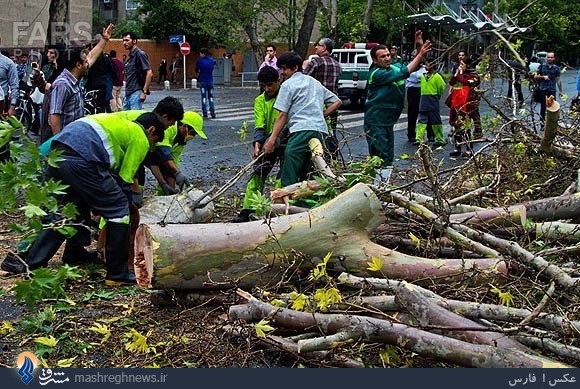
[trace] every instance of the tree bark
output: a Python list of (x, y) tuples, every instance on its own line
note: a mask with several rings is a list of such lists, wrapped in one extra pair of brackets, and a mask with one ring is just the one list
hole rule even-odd
[[(274, 285), (282, 279), (288, 271), (300, 268), (310, 270), (313, 264), (300, 258), (321, 258), (331, 251), (333, 260), (327, 265), (330, 270), (346, 271), (359, 275), (369, 275), (368, 264), (375, 257), (382, 261), (380, 273), (387, 277), (414, 280), (447, 277), (455, 279), (472, 278), (482, 281), (489, 277), (495, 277), (506, 272), (505, 264), (496, 258), (439, 260), (416, 257), (397, 252), (369, 241), (369, 233), (384, 221), (382, 205), (370, 188), (363, 184), (358, 184), (331, 201), (306, 213), (275, 218), (265, 222), (260, 221), (241, 224), (221, 223), (186, 225), (173, 225), (145, 224), (140, 226), (136, 234), (135, 251), (135, 266), (139, 284), (146, 287), (187, 289), (229, 287), (233, 285), (266, 287)], [(294, 252), (304, 254), (296, 256)]]
[(259, 38), (256, 30), (256, 26), (253, 19), (251, 24), (249, 23), (243, 26), (243, 28), (247, 35), (250, 43), (256, 64), (258, 69), (261, 62), (264, 57), (264, 53), (261, 49)]
[(568, 242), (576, 242), (580, 241), (580, 224), (575, 224), (560, 222), (545, 222), (543, 223), (535, 223), (536, 236), (542, 239), (551, 239), (564, 240)]
[[(69, 5), (69, 0), (51, 0), (49, 8), (49, 24), (47, 30), (47, 44), (57, 45), (63, 47), (68, 47), (68, 43), (65, 36), (66, 35), (61, 32), (72, 27), (67, 25), (67, 17)], [(53, 32), (56, 32), (56, 36), (52, 36)]]
[(363, 19), (363, 24), (365, 27), (366, 33), (366, 37), (370, 31), (371, 22), (371, 18), (375, 0), (367, 0), (367, 7), (366, 7)]
[[(489, 328), (474, 322), (450, 311), (438, 305), (421, 294), (421, 292), (414, 285), (404, 282), (396, 289), (397, 298), (404, 308), (411, 313), (421, 326), (436, 326), (449, 327), (449, 332), (443, 329), (439, 331), (451, 337), (471, 343), (483, 344), (516, 350), (531, 354), (533, 352), (519, 343), (501, 333), (490, 331)], [(479, 331), (473, 331), (465, 330), (460, 331), (452, 330), (455, 328), (473, 328)]]
[(506, 207), (501, 207), (479, 211), (450, 215), (450, 221), (456, 223), (478, 224), (487, 223), (501, 224), (502, 223), (510, 223), (525, 224), (525, 218), (531, 218), (536, 221), (545, 221), (565, 219), (576, 219), (580, 214), (580, 193), (573, 193), (575, 194), (547, 198), (510, 206)]
[(139, 211), (141, 223), (152, 224), (160, 223), (163, 224), (169, 224), (202, 223), (210, 221), (215, 212), (213, 203), (211, 202), (202, 206), (198, 206), (200, 197), (205, 193), (197, 189), (189, 189), (178, 194), (167, 196), (154, 196), (146, 198), (143, 206)]
[[(427, 289), (414, 285), (413, 287), (425, 297), (450, 311), (472, 319), (482, 319), (510, 323), (519, 323), (532, 315), (532, 311), (525, 309), (485, 303), (469, 302), (444, 298)], [(566, 336), (580, 337), (580, 321), (573, 321), (563, 317), (552, 314), (541, 314), (530, 320), (530, 325), (539, 326), (551, 331), (556, 331)], [(347, 273), (342, 273), (338, 278), (339, 282), (354, 288), (363, 290), (369, 287), (394, 293), (402, 285), (400, 281), (375, 278), (365, 278), (357, 277)], [(360, 305), (367, 305), (383, 311), (397, 311), (402, 308), (399, 302), (395, 300), (394, 296), (378, 295), (380, 296), (360, 296), (353, 301)]]
[(308, 47), (309, 46), (313, 28), (315, 22), (320, 0), (308, 0), (304, 11), (302, 23), (298, 35), (297, 40), (294, 51), (304, 59), (308, 58), (307, 57)]
[(258, 300), (241, 290), (237, 293), (247, 299), (250, 307), (237, 305), (230, 307), (228, 316), (231, 321), (239, 320), (257, 321), (267, 317), (272, 325), (298, 331), (317, 329), (325, 336), (312, 339), (298, 340), (298, 352), (318, 351), (337, 347), (344, 343), (359, 341), (385, 343), (395, 345), (428, 357), (432, 357), (463, 366), (474, 367), (571, 367), (567, 365), (539, 356), (532, 355), (516, 350), (469, 343), (439, 335), (387, 320), (363, 316), (340, 314), (324, 314), (308, 312), (301, 312), (273, 306)]
[(547, 98), (546, 107), (546, 116), (544, 132), (540, 148), (544, 153), (548, 154), (552, 154), (553, 150), (553, 142), (557, 133), (558, 127), (558, 121), (560, 117), (560, 104), (556, 101), (555, 101), (553, 96)]

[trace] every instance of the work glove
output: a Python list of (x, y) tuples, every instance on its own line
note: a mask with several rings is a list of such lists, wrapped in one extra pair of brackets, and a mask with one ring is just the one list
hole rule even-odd
[(189, 186), (190, 184), (186, 177), (185, 176), (181, 171), (178, 171), (175, 175), (176, 187), (179, 187), (180, 190), (182, 190), (184, 186)]
[(132, 193), (132, 197), (131, 201), (137, 208), (141, 208), (143, 205), (143, 192), (137, 192), (133, 191)]
[(170, 186), (169, 184), (165, 183), (164, 182), (161, 186), (161, 187), (163, 191), (164, 195), (173, 195), (179, 193), (179, 189), (175, 188), (175, 189)]

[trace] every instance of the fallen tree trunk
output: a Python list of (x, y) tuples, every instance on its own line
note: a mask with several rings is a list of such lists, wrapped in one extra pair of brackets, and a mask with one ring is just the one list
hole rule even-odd
[(135, 245), (135, 269), (139, 284), (145, 287), (186, 289), (230, 287), (234, 285), (245, 286), (271, 286), (298, 269), (311, 270), (312, 264), (302, 258), (321, 258), (331, 251), (333, 259), (328, 264), (328, 270), (346, 271), (358, 275), (369, 275), (368, 263), (377, 257), (382, 263), (380, 273), (387, 277), (414, 280), (444, 278), (484, 280), (506, 273), (505, 263), (495, 258), (438, 260), (416, 257), (385, 248), (370, 241), (368, 234), (384, 221), (382, 205), (370, 188), (363, 184), (358, 184), (331, 201), (306, 213), (241, 224), (220, 223), (188, 225), (141, 225), (137, 231)]
[[(542, 313), (536, 316), (532, 316), (532, 311), (526, 309), (490, 304), (449, 299), (444, 298), (427, 289), (413, 284), (414, 288), (426, 298), (454, 313), (473, 319), (483, 319), (511, 323), (520, 323), (525, 320), (529, 320), (530, 325), (536, 325), (552, 331), (556, 331), (566, 336), (580, 337), (580, 321), (573, 321), (558, 315)], [(403, 285), (401, 281), (373, 278), (365, 278), (357, 277), (347, 273), (342, 273), (338, 278), (339, 283), (361, 290), (373, 289), (394, 292)], [(369, 306), (382, 311), (398, 311), (403, 308), (394, 296), (380, 295), (378, 296), (359, 296), (352, 299), (353, 303), (365, 306)]]

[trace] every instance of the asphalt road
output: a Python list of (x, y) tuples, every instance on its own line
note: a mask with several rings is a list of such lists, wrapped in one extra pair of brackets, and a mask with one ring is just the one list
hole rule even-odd
[[(207, 190), (213, 185), (220, 186), (236, 174), (240, 168), (251, 160), (251, 141), (253, 133), (253, 100), (259, 92), (258, 87), (216, 86), (214, 92), (217, 119), (205, 119), (204, 130), (208, 136), (207, 140), (196, 138), (187, 145), (182, 157), (182, 170), (201, 190)], [(341, 140), (343, 157), (347, 162), (363, 160), (368, 151), (363, 129), (363, 112), (347, 109), (340, 109), (339, 120), (339, 140)], [(406, 114), (405, 110), (395, 128), (395, 168), (403, 168), (417, 161), (414, 157), (416, 147), (406, 141)], [(144, 104), (144, 108), (152, 109), (159, 100), (167, 95), (173, 95), (181, 100), (186, 110), (201, 112), (199, 89), (175, 89), (168, 91), (153, 91)], [(576, 95), (576, 72), (569, 71), (561, 76), (565, 93), (571, 98)], [(441, 150), (436, 151), (436, 158), (453, 163), (448, 154), (453, 147), (449, 144)], [(445, 99), (441, 98), (441, 111), (446, 133), (449, 133), (448, 116), (449, 109), (442, 103)], [(230, 190), (230, 194), (242, 193), (247, 178), (243, 178)], [(243, 143), (237, 133), (244, 123), (248, 123), (248, 138)], [(507, 83), (499, 81), (494, 84), (499, 92), (506, 93)], [(480, 109), (482, 116), (493, 113), (483, 100)], [(524, 96), (529, 110), (530, 105), (529, 93), (524, 86)], [(149, 175), (148, 188), (154, 180)], [(400, 158), (406, 154), (410, 158)]]

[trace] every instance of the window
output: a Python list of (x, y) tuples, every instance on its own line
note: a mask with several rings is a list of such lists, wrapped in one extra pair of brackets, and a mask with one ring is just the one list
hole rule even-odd
[(126, 10), (136, 10), (138, 7), (140, 5), (138, 0), (127, 0), (126, 3)]

